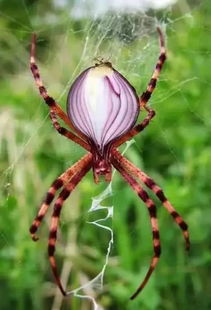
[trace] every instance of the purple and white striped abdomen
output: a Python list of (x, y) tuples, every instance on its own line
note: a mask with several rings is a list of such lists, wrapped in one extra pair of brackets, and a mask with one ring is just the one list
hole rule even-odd
[(107, 64), (101, 64), (99, 65), (88, 69), (82, 72), (72, 85), (68, 95), (67, 109), (68, 115), (75, 127), (88, 137), (101, 149), (111, 141), (119, 137), (128, 131), (129, 131), (136, 121), (139, 111), (138, 98), (134, 89), (126, 80), (123, 76)]

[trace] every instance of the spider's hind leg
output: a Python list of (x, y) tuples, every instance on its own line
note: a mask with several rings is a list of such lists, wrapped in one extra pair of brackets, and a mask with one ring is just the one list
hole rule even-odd
[(63, 190), (62, 190), (55, 203), (53, 212), (51, 220), (50, 231), (49, 235), (48, 252), (49, 258), (53, 274), (56, 282), (63, 295), (66, 296), (67, 294), (63, 287), (63, 286), (60, 279), (58, 271), (54, 254), (55, 254), (55, 246), (57, 238), (57, 233), (61, 211), (63, 205), (65, 201), (69, 196), (73, 190), (76, 186), (90, 169), (91, 167), (91, 157), (90, 159), (82, 169), (73, 176), (69, 183), (65, 185)]
[(56, 193), (63, 185), (63, 183), (62, 176), (61, 176), (54, 181), (49, 189), (36, 217), (35, 218), (29, 230), (31, 235), (31, 238), (35, 241), (37, 241), (39, 239), (36, 234), (37, 231), (50, 205), (54, 198)]
[(30, 233), (33, 240), (37, 242), (38, 238), (36, 235), (36, 233), (44, 217), (47, 212), (49, 207), (55, 196), (57, 191), (65, 185), (70, 180), (73, 175), (77, 173), (80, 169), (84, 167), (91, 158), (93, 156), (89, 153), (88, 153), (71, 167), (69, 168), (53, 182), (51, 186), (46, 195), (45, 199), (44, 199), (39, 211), (30, 228)]
[(115, 168), (119, 171), (122, 176), (128, 183), (132, 188), (145, 204), (147, 206), (149, 213), (152, 230), (153, 244), (154, 255), (151, 261), (150, 267), (149, 268), (144, 279), (141, 283), (137, 290), (135, 292), (131, 297), (130, 299), (133, 299), (140, 293), (147, 283), (157, 264), (161, 253), (160, 239), (159, 232), (157, 217), (156, 212), (156, 207), (154, 203), (149, 197), (147, 193), (131, 175), (127, 172), (122, 164), (113, 157), (112, 162)]
[(132, 163), (119, 153), (117, 149), (113, 149), (113, 154), (117, 160), (121, 162), (124, 167), (134, 176), (138, 177), (140, 181), (144, 183), (149, 189), (151, 189), (161, 202), (162, 204), (167, 210), (173, 218), (176, 223), (180, 228), (182, 231), (184, 238), (187, 251), (190, 247), (189, 233), (187, 223), (184, 221), (182, 217), (175, 209), (171, 204), (165, 195), (163, 191), (155, 182), (152, 178), (151, 178), (145, 173), (138, 168)]
[(180, 215), (171, 204), (170, 202), (165, 195), (162, 189), (155, 183), (153, 179), (152, 179), (147, 175), (143, 172), (142, 171), (139, 175), (142, 181), (148, 188), (152, 190), (155, 195), (156, 195), (163, 205), (167, 210), (170, 214), (176, 223), (180, 228), (182, 231), (185, 241), (186, 250), (189, 250), (190, 248), (190, 243), (188, 227), (187, 223), (186, 223)]

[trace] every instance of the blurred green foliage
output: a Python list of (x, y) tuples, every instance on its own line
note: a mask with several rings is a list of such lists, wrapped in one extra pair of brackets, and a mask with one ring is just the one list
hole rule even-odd
[[(103, 292), (97, 297), (104, 309), (182, 310), (211, 309), (211, 213), (210, 209), (211, 195), (211, 145), (210, 141), (211, 127), (210, 91), (211, 79), (210, 37), (211, 33), (211, 2), (207, 1), (193, 9), (189, 15), (181, 11), (184, 6), (184, 1), (172, 13), (171, 17), (175, 24), (167, 26), (168, 42), (168, 60), (155, 93), (151, 101), (158, 115), (150, 126), (139, 136), (127, 152), (127, 157), (157, 181), (165, 190), (167, 196), (189, 225), (192, 244), (190, 254), (185, 253), (181, 232), (155, 198), (159, 209), (159, 220), (163, 252), (158, 267), (144, 290), (137, 299), (132, 302), (128, 299), (144, 277), (152, 254), (152, 243), (148, 215), (143, 204), (116, 173), (113, 182), (113, 198), (107, 202), (115, 206), (113, 225), (115, 237), (112, 253), (105, 275)], [(46, 218), (40, 230), (40, 241), (35, 244), (31, 241), (28, 230), (43, 196), (52, 181), (68, 167), (81, 157), (85, 151), (55, 133), (47, 117), (47, 109), (38, 95), (28, 68), (30, 34), (35, 29), (40, 29), (41, 37), (38, 43), (38, 58), (50, 92), (53, 96), (57, 96), (63, 89), (69, 77), (69, 70), (73, 70), (78, 61), (77, 56), (84, 38), (80, 30), (84, 27), (86, 20), (70, 21), (67, 8), (54, 6), (51, 2), (23, 1), (19, 5), (14, 1), (1, 1), (0, 26), (0, 92), (1, 96), (0, 111), (0, 164), (1, 180), (0, 203), (0, 310), (15, 309), (19, 310), (28, 309), (69, 309), (74, 310), (93, 309), (89, 301), (72, 298), (63, 301), (53, 281), (46, 252), (50, 214)], [(61, 231), (57, 245), (57, 257), (59, 266), (68, 278), (68, 282), (74, 289), (95, 276), (103, 266), (109, 234), (85, 222), (99, 216), (87, 214), (88, 207), (91, 203), (91, 198), (102, 191), (106, 184), (95, 186), (90, 172), (72, 195), (64, 207), (61, 223)], [(150, 77), (151, 65), (145, 64), (141, 90), (138, 71), (133, 83), (141, 92)], [(74, 29), (68, 37), (70, 41), (71, 53), (67, 54), (67, 46), (61, 45), (60, 36), (69, 29)], [(60, 72), (58, 68), (59, 55), (71, 63)], [(126, 77), (131, 80), (129, 71)], [(63, 98), (61, 104), (65, 105)]]

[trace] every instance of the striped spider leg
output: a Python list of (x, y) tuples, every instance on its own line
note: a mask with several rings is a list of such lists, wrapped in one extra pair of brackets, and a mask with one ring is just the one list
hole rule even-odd
[(151, 97), (152, 94), (156, 87), (159, 76), (165, 62), (166, 58), (166, 51), (164, 37), (159, 27), (157, 27), (157, 30), (159, 34), (160, 44), (160, 54), (158, 60), (151, 78), (146, 90), (140, 97), (139, 99), (140, 109), (145, 109), (148, 113), (148, 114), (144, 120), (139, 124), (138, 124), (127, 133), (115, 141), (114, 146), (117, 147), (132, 138), (139, 133), (144, 130), (147, 125), (148, 127), (148, 125), (155, 115), (155, 111), (147, 106), (147, 103)]
[(67, 293), (62, 286), (58, 271), (54, 254), (55, 252), (55, 247), (57, 236), (58, 225), (62, 207), (65, 201), (77, 185), (82, 179), (85, 175), (90, 169), (92, 165), (92, 157), (89, 156), (88, 160), (87, 161), (83, 167), (74, 175), (70, 181), (66, 184), (56, 200), (54, 206), (54, 208), (51, 220), (50, 231), (49, 235), (48, 252), (50, 262), (53, 274), (57, 284), (61, 291), (64, 296), (68, 294)]
[(156, 208), (155, 204), (152, 199), (150, 199), (147, 193), (138, 183), (126, 170), (124, 166), (121, 161), (118, 161), (113, 155), (112, 159), (112, 163), (117, 170), (128, 183), (140, 198), (145, 204), (147, 206), (149, 213), (152, 230), (153, 243), (154, 255), (151, 262), (150, 266), (144, 279), (139, 287), (136, 291), (131, 297), (131, 299), (134, 299), (141, 291), (144, 287), (148, 281), (150, 277), (158, 262), (160, 255), (161, 251), (160, 240), (158, 224), (156, 212)]
[[(156, 211), (154, 203), (149, 197), (148, 195), (136, 181), (134, 178), (136, 178), (150, 188), (162, 203), (163, 205), (171, 215), (176, 223), (182, 230), (185, 241), (186, 246), (186, 250), (189, 250), (190, 246), (189, 234), (188, 230), (188, 226), (183, 219), (179, 214), (174, 208), (166, 197), (162, 189), (155, 183), (153, 179), (146, 174), (129, 161), (123, 156), (113, 147), (112, 154), (112, 163), (122, 176), (126, 180), (141, 199), (148, 207), (151, 220), (151, 222), (156, 221), (157, 224)], [(152, 225), (153, 242), (154, 250), (154, 255), (148, 271), (144, 279), (136, 291), (131, 297), (132, 300), (139, 294), (146, 284), (155, 268), (159, 258), (161, 251), (159, 235), (158, 226), (156, 228)]]
[[(182, 230), (186, 243), (186, 247), (189, 248), (189, 237), (187, 225), (169, 202), (161, 189), (152, 179), (131, 163), (118, 152), (117, 147), (133, 137), (146, 128), (155, 115), (155, 111), (149, 108), (147, 104), (155, 88), (161, 70), (166, 58), (166, 53), (163, 35), (159, 27), (158, 30), (160, 42), (160, 55), (146, 91), (139, 97), (134, 88), (118, 71), (113, 68), (111, 63), (107, 61), (98, 63), (84, 70), (76, 79), (70, 88), (67, 100), (67, 115), (53, 98), (49, 96), (46, 89), (41, 80), (39, 70), (35, 61), (35, 44), (36, 38), (33, 34), (30, 57), (30, 67), (40, 94), (48, 106), (52, 123), (57, 132), (83, 147), (89, 153), (58, 177), (52, 184), (30, 229), (33, 240), (37, 240), (36, 232), (58, 190), (62, 189), (55, 201), (50, 228), (48, 251), (51, 268), (57, 285), (64, 296), (68, 295), (61, 283), (54, 256), (57, 233), (62, 206), (71, 193), (88, 171), (92, 168), (94, 181), (97, 185), (102, 175), (107, 182), (111, 181), (112, 166), (116, 168), (125, 180), (143, 201), (148, 208), (152, 230), (154, 255), (147, 273), (143, 281), (131, 298), (134, 299), (144, 287), (148, 281), (158, 261), (160, 254), (160, 242), (155, 204), (149, 197), (147, 193), (140, 184), (141, 182), (154, 192)], [(141, 123), (136, 125), (139, 114), (142, 109), (147, 111), (147, 115)], [(65, 124), (69, 126), (70, 130), (60, 126), (58, 118), (62, 119)]]
[(123, 165), (125, 169), (135, 177), (137, 178), (143, 183), (150, 189), (151, 189), (161, 202), (162, 204), (170, 214), (176, 223), (180, 228), (182, 231), (184, 237), (186, 250), (189, 250), (190, 246), (189, 234), (188, 230), (188, 226), (187, 224), (180, 215), (175, 209), (166, 197), (162, 189), (156, 184), (154, 180), (128, 160), (117, 151), (119, 150), (114, 149), (113, 148), (112, 153), (117, 160)]
[[(50, 116), (54, 127), (60, 134), (65, 136), (69, 139), (80, 145), (84, 148), (89, 151), (90, 149), (88, 144), (84, 141), (83, 142), (84, 136), (84, 135), (75, 128), (74, 127), (71, 121), (66, 114), (56, 102), (52, 97), (50, 97), (48, 93), (46, 88), (43, 83), (40, 74), (39, 69), (36, 63), (35, 55), (36, 47), (36, 36), (37, 35), (33, 34), (31, 43), (30, 56), (30, 68), (35, 81), (37, 87), (38, 87), (40, 94), (48, 106), (50, 110)], [(78, 134), (81, 138), (80, 138), (76, 135), (65, 128), (60, 126), (57, 120), (57, 116), (63, 120), (68, 126)]]
[[(145, 195), (142, 193), (146, 193), (141, 187), (136, 186), (139, 185), (135, 180), (134, 177), (139, 179), (143, 183), (154, 192), (163, 205), (171, 215), (175, 221), (181, 229), (186, 243), (186, 249), (188, 250), (190, 246), (189, 234), (188, 230), (188, 226), (179, 214), (174, 208), (168, 200), (164, 194), (162, 190), (148, 175), (143, 172), (133, 164), (120, 154), (116, 148), (122, 144), (135, 136), (146, 128), (155, 115), (155, 111), (147, 107), (147, 103), (151, 97), (152, 94), (155, 88), (162, 68), (166, 59), (166, 51), (165, 46), (164, 37), (159, 27), (157, 29), (160, 39), (160, 55), (154, 71), (146, 90), (141, 96), (139, 100), (140, 105), (140, 109), (145, 109), (148, 113), (145, 119), (139, 124), (135, 126), (127, 133), (115, 141), (114, 146), (112, 150), (112, 154), (113, 164), (123, 177), (130, 185), (133, 189), (144, 202), (146, 205), (148, 202), (148, 209), (151, 202), (147, 194)], [(154, 256), (146, 276), (145, 278), (136, 291), (131, 297), (132, 300), (139, 294), (146, 284), (156, 265), (160, 255), (160, 242), (156, 240), (159, 236), (159, 232), (155, 234), (153, 229)], [(159, 250), (156, 257), (155, 243), (159, 243)], [(152, 217), (151, 213), (149, 217)]]
[(47, 192), (46, 196), (42, 203), (37, 215), (32, 224), (30, 228), (30, 233), (33, 240), (37, 242), (38, 238), (36, 235), (36, 232), (38, 229), (44, 217), (47, 212), (49, 207), (55, 196), (57, 191), (62, 188), (66, 186), (67, 183), (71, 181), (72, 177), (76, 174), (87, 165), (90, 160), (92, 156), (89, 152), (81, 159), (72, 166), (69, 168), (54, 181)]

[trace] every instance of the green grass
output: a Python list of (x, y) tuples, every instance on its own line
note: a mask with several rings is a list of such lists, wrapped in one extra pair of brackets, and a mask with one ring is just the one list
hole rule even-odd
[[(144, 205), (116, 173), (113, 182), (113, 197), (105, 202), (114, 205), (113, 229), (114, 233), (114, 245), (104, 281), (104, 290), (98, 296), (99, 301), (105, 309), (176, 310), (210, 309), (211, 305), (210, 293), (211, 289), (211, 222), (210, 218), (211, 184), (211, 145), (210, 141), (211, 127), (210, 91), (211, 79), (210, 71), (211, 65), (210, 52), (211, 6), (208, 0), (193, 10), (191, 16), (178, 19), (181, 15), (180, 11), (174, 11), (172, 17), (175, 22), (167, 27), (168, 41), (168, 60), (151, 103), (158, 115), (150, 126), (139, 136), (127, 152), (127, 157), (159, 183), (172, 203), (182, 215), (189, 225), (192, 244), (190, 254), (185, 253), (182, 234), (157, 200), (162, 246), (162, 255), (156, 271), (139, 297), (131, 303), (129, 298), (143, 278), (148, 266), (152, 253), (151, 233), (147, 211)], [(5, 15), (0, 18), (1, 65), (0, 88), (1, 92), (0, 119), (0, 162), (1, 180), (0, 203), (0, 291), (1, 309), (33, 309), (69, 309), (74, 310), (93, 309), (89, 301), (75, 298), (60, 303), (60, 295), (55, 289), (47, 256), (47, 241), (51, 210), (40, 230), (40, 241), (36, 244), (31, 241), (28, 230), (40, 203), (51, 182), (69, 166), (79, 159), (85, 153), (80, 148), (54, 132), (47, 116), (47, 110), (36, 90), (28, 68), (28, 47), (31, 33), (24, 11), (3, 1)], [(92, 198), (105, 188), (106, 184), (94, 185), (92, 174), (90, 172), (66, 203), (62, 213), (61, 230), (57, 247), (57, 256), (59, 268), (63, 267), (67, 275), (72, 271), (68, 282), (74, 289), (88, 279), (94, 278), (103, 266), (109, 234), (85, 222), (96, 219), (96, 214), (87, 214)], [(79, 60), (79, 55), (84, 45), (84, 38), (81, 32), (68, 33), (68, 29), (77, 29), (84, 28), (88, 21), (68, 24), (65, 10), (58, 10), (58, 19), (52, 26), (47, 23), (41, 5), (33, 6), (26, 4), (31, 21), (36, 29), (44, 29), (40, 34), (38, 56), (43, 75), (51, 94), (57, 98), (63, 90)], [(127, 76), (138, 90), (143, 90), (150, 76), (157, 52), (153, 44), (153, 50), (139, 64), (133, 58), (132, 71), (127, 71)], [(124, 60), (137, 55), (138, 43), (134, 42), (122, 48), (121, 58), (118, 62), (118, 68), (126, 73), (127, 69)], [(59, 304), (58, 308), (52, 306), (56, 297)], [(61, 100), (61, 105), (65, 107), (65, 95)], [(15, 17), (17, 24), (7, 17)], [(85, 62), (94, 55), (89, 54)], [(116, 44), (116, 37), (110, 44)], [(142, 72), (141, 86), (139, 72)], [(49, 11), (54, 12), (52, 6)]]

